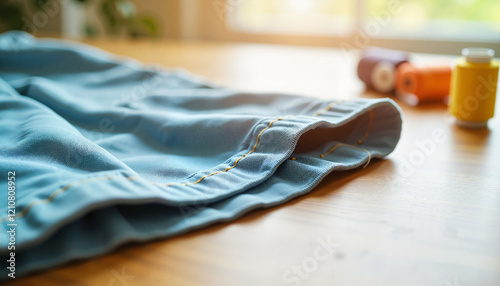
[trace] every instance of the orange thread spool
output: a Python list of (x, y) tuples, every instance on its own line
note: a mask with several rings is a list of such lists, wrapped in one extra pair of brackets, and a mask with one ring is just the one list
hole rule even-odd
[(417, 66), (407, 63), (403, 63), (397, 68), (396, 83), (396, 88), (398, 95), (404, 100), (412, 104), (416, 104), (422, 102), (436, 100), (442, 100), (449, 95), (452, 69), (450, 65), (439, 65)]

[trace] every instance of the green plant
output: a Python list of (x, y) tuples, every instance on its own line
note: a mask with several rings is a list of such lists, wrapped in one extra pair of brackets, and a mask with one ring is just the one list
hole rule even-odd
[(15, 4), (3, 1), (0, 1), (0, 32), (11, 30), (22, 30), (23, 26), (22, 18), (24, 14), (24, 12), (20, 5)]
[[(87, 9), (87, 5), (96, 4), (96, 14), (105, 28), (104, 32), (111, 35), (115, 35), (124, 30), (126, 35), (133, 37), (145, 36), (156, 37), (160, 37), (160, 31), (157, 18), (155, 16), (142, 13), (138, 13), (136, 7), (132, 1), (126, 0), (70, 0), (81, 4), (81, 9)], [(27, 14), (23, 6), (17, 2), (0, 0), (0, 32), (11, 30), (23, 30), (24, 24), (22, 20)], [(56, 0), (31, 0), (32, 12), (42, 11), (47, 4), (51, 1), (58, 1)], [(99, 33), (96, 24), (88, 22), (82, 28), (87, 36), (93, 36)]]
[(158, 23), (155, 18), (149, 15), (142, 15), (137, 13), (137, 10), (133, 2), (126, 0), (102, 0), (100, 5), (101, 13), (106, 24), (108, 33), (113, 34), (117, 34), (120, 29), (125, 29), (127, 34), (132, 37), (143, 36), (151, 36), (155, 37), (159, 36), (159, 32)]

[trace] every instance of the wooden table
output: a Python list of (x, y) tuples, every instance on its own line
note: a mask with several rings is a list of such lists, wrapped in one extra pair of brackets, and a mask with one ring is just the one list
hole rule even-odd
[[(231, 223), (217, 225), (179, 237), (142, 244), (127, 245), (107, 255), (75, 263), (15, 280), (12, 285), (317, 285), (500, 285), (500, 116), (490, 121), (489, 130), (464, 130), (453, 125), (446, 114), (446, 106), (441, 103), (412, 107), (398, 101), (403, 111), (404, 122), (402, 138), (395, 152), (383, 160), (373, 162), (365, 169), (331, 174), (309, 194), (278, 207), (255, 211)], [(88, 43), (114, 53), (135, 58), (144, 62), (184, 68), (219, 84), (249, 91), (268, 91), (292, 93), (329, 99), (384, 96), (365, 90), (355, 73), (356, 58), (354, 53), (333, 49), (241, 44), (158, 41), (93, 40)], [(329, 252), (317, 250), (327, 240), (333, 240), (336, 246)], [(416, 60), (435, 60), (431, 55), (419, 55)], [(440, 132), (442, 136), (432, 136)]]

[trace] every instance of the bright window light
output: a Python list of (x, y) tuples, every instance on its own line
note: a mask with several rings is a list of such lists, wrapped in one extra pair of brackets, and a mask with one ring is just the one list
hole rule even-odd
[(397, 10), (388, 14), (388, 8), (394, 0), (366, 0), (364, 10), (364, 21), (365, 25), (371, 21), (376, 21), (381, 19), (386, 20), (386, 24), (380, 31), (380, 36), (428, 38), (467, 40), (473, 41), (477, 40), (492, 41), (500, 41), (500, 1), (496, 0), (398, 0), (399, 4)]
[(354, 25), (355, 17), (355, 1), (310, 0), (244, 0), (239, 2), (234, 13), (228, 13), (230, 26), (234, 29), (247, 32), (262, 33), (307, 34), (346, 34), (351, 32)]
[(240, 0), (234, 12), (227, 14), (231, 29), (249, 33), (311, 35), (328, 35), (347, 36), (351, 35), (356, 31), (361, 31), (372, 37), (430, 39), (472, 41), (500, 42), (500, 0), (344, 0)]

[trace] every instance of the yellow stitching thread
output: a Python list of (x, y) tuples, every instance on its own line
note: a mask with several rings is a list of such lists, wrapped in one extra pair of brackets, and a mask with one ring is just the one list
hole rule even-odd
[[(106, 176), (104, 177), (97, 177), (89, 179), (85, 179), (77, 182), (68, 184), (52, 193), (48, 198), (34, 201), (29, 204), (20, 212), (16, 214), (15, 218), (21, 218), (25, 216), (29, 211), (32, 207), (39, 204), (50, 203), (59, 195), (65, 192), (72, 187), (86, 183), (98, 181), (102, 181), (109, 180), (117, 178), (123, 178), (120, 176)], [(267, 130), (276, 122), (288, 117), (288, 116), (276, 119), (270, 122), (268, 126), (261, 131), (258, 135), (255, 143), (251, 151), (246, 154), (242, 155), (238, 160), (236, 160), (234, 165), (225, 169), (224, 171), (218, 171), (204, 176), (198, 180), (194, 182), (184, 183), (169, 183), (165, 184), (157, 183), (151, 183), (154, 185), (161, 185), (165, 186), (178, 185), (187, 185), (198, 184), (206, 178), (214, 175), (220, 173), (226, 172), (236, 167), (239, 161), (248, 155), (252, 154), (256, 149), (260, 141), (261, 135)], [(136, 177), (128, 177), (127, 180), (129, 181), (136, 180)], [(0, 222), (8, 220), (8, 217), (0, 218)]]
[(369, 110), (370, 114), (370, 118), (369, 125), (362, 139), (358, 140), (357, 143), (359, 145), (361, 145), (366, 138), (368, 137), (373, 125), (374, 117), (374, 113), (372, 109)]
[(341, 100), (333, 102), (328, 105), (323, 109), (320, 110), (313, 115), (315, 117), (316, 117), (325, 112), (331, 109), (332, 107), (337, 105), (343, 102), (344, 102), (344, 100)]
[(247, 153), (243, 155), (238, 159), (235, 162), (233, 166), (229, 167), (222, 171), (217, 171), (202, 177), (198, 180), (194, 182), (182, 183), (169, 183), (165, 184), (159, 183), (153, 183), (151, 184), (163, 186), (182, 185), (184, 186), (189, 185), (197, 184), (204, 180), (206, 178), (214, 175), (220, 173), (226, 172), (236, 167), (239, 161), (241, 160), (248, 155), (252, 154), (256, 149), (260, 140), (261, 135), (273, 125), (274, 123), (290, 116), (285, 116), (287, 117), (282, 117), (270, 122), (269, 125), (260, 132), (257, 137), (256, 142), (253, 147), (252, 150)]
[[(109, 180), (117, 178), (124, 178), (120, 176), (107, 176), (105, 177), (98, 177), (90, 179), (86, 179), (73, 183), (68, 184), (52, 193), (48, 198), (39, 200), (33, 201), (25, 208), (20, 212), (15, 215), (16, 218), (21, 218), (27, 215), (27, 214), (32, 207), (39, 204), (50, 203), (60, 194), (65, 192), (72, 187), (86, 183), (98, 181), (103, 180)], [(155, 185), (160, 185), (169, 186), (178, 184), (179, 185), (188, 185), (200, 183), (202, 181), (206, 178), (212, 176), (216, 174), (225, 172), (236, 167), (239, 161), (248, 155), (252, 154), (255, 151), (260, 140), (260, 136), (276, 122), (288, 117), (288, 116), (274, 120), (270, 122), (269, 125), (258, 134), (256, 142), (251, 151), (239, 158), (232, 167), (228, 167), (223, 171), (218, 171), (204, 176), (195, 182), (187, 183), (179, 184), (181, 183), (171, 183), (167, 184), (151, 183)], [(327, 111), (332, 107), (343, 102), (345, 102), (342, 100), (333, 102), (323, 109), (315, 113), (313, 116), (317, 116)], [(131, 181), (136, 180), (136, 177), (127, 177), (126, 180)], [(0, 218), (0, 222), (8, 220), (8, 216), (6, 217)], [(370, 152), (368, 156), (371, 156)]]
[[(332, 148), (327, 152), (324, 154), (320, 155), (322, 159), (323, 158), (327, 155), (331, 153), (340, 146), (346, 146), (351, 147), (358, 150), (364, 151), (368, 153), (368, 158), (367, 162), (363, 167), (363, 169), (367, 167), (371, 160), (371, 154), (369, 150), (351, 145), (342, 143), (338, 143), (337, 145)], [(371, 131), (373, 125), (374, 117), (374, 113), (372, 109), (369, 110), (370, 116), (370, 118), (369, 125), (363, 137), (357, 141), (357, 145), (361, 145), (365, 139), (368, 137)], [(327, 109), (322, 112), (329, 110), (328, 109), (332, 106), (328, 105), (331, 106)]]
[(370, 162), (371, 160), (371, 154), (369, 150), (355, 146), (347, 144), (342, 143), (338, 143), (337, 145), (332, 148), (327, 152), (321, 155), (319, 155), (323, 158), (331, 153), (340, 146), (347, 146), (358, 150), (367, 152), (368, 154), (368, 159), (366, 163), (363, 167), (364, 168), (366, 168)]
[[(68, 184), (58, 189), (45, 199), (41, 199), (33, 201), (24, 208), (22, 212), (16, 213), (15, 218), (21, 218), (27, 215), (27, 214), (32, 207), (39, 204), (49, 203), (53, 201), (57, 196), (65, 192), (72, 187), (86, 183), (98, 181), (112, 180), (118, 178), (124, 178), (121, 176), (106, 176), (104, 177), (98, 177), (86, 179), (73, 183)], [(4, 222), (4, 221), (8, 220), (8, 216), (0, 218), (0, 222)], [(136, 177), (127, 177), (126, 180), (131, 181), (136, 179)]]
[[(72, 187), (87, 183), (98, 181), (105, 181), (117, 178), (123, 178), (120, 176), (107, 176), (105, 177), (98, 177), (90, 179), (86, 179), (73, 183), (68, 184), (52, 193), (48, 198), (34, 201), (29, 204), (21, 212), (17, 213), (15, 217), (18, 218), (24, 217), (29, 211), (32, 207), (41, 204), (47, 204), (52, 202), (59, 195), (65, 192)], [(201, 177), (198, 181), (194, 182), (179, 184), (181, 183), (168, 183), (170, 184), (150, 183), (156, 185), (170, 186), (175, 185), (182, 185), (184, 186), (197, 184), (202, 181), (206, 178), (214, 175), (219, 173), (223, 173), (235, 168), (240, 160), (251, 154), (256, 150), (258, 145), (260, 141), (260, 136), (275, 123), (290, 116), (285, 116), (272, 121), (257, 135), (257, 139), (251, 151), (243, 155), (235, 162), (233, 166), (227, 168), (223, 171), (218, 171)], [(138, 179), (135, 177), (128, 177), (127, 180), (132, 181)], [(0, 218), (0, 222), (8, 220), (8, 216), (6, 217)]]
[[(338, 100), (340, 101), (336, 101), (332, 102), (329, 104), (324, 108), (316, 112), (313, 116), (314, 117), (316, 117), (325, 112), (331, 109), (332, 107), (337, 105), (345, 101), (343, 100)], [(296, 160), (296, 158), (295, 157), (291, 157), (288, 159), (292, 160)]]

